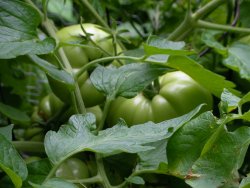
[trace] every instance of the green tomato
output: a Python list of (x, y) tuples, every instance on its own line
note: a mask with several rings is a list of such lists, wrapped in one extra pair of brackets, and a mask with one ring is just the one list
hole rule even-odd
[(119, 97), (112, 102), (109, 113), (108, 114), (107, 121), (110, 126), (116, 124), (119, 118), (124, 119), (128, 125), (133, 125), (147, 122), (148, 121), (159, 122), (177, 117), (189, 112), (193, 109), (198, 105), (202, 103), (207, 103), (206, 109), (211, 109), (213, 104), (213, 100), (211, 94), (204, 88), (196, 82), (190, 77), (184, 73), (179, 71), (174, 72), (168, 73), (159, 78), (160, 88), (158, 94), (151, 99), (149, 99), (141, 93), (135, 97), (130, 99)]
[(87, 178), (89, 177), (89, 173), (87, 165), (84, 162), (77, 158), (69, 158), (59, 166), (55, 173), (55, 176), (60, 178), (69, 179), (80, 179)]
[[(86, 36), (82, 29), (80, 24), (78, 25), (74, 25), (62, 28), (62, 29), (57, 32), (57, 36), (60, 42), (63, 43), (71, 43), (75, 44), (80, 43), (89, 46), (82, 47), (72, 46), (64, 46), (63, 48), (67, 57), (69, 60), (73, 68), (79, 68), (88, 63), (89, 61), (100, 58), (104, 54), (98, 49), (93, 47), (93, 46), (90, 41), (86, 41)], [(91, 35), (90, 36), (91, 40), (93, 41), (99, 46), (103, 49), (111, 54), (113, 54), (114, 53), (113, 44), (111, 39), (106, 39), (109, 35), (109, 34), (102, 30), (100, 26), (94, 24), (88, 23), (84, 23), (86, 24), (82, 24), (82, 26), (86, 32)]]
[(47, 120), (54, 115), (55, 115), (56, 112), (62, 108), (63, 104), (63, 102), (57, 97), (52, 93), (50, 93), (42, 99), (39, 105), (38, 113), (42, 118), (42, 119), (46, 121)]

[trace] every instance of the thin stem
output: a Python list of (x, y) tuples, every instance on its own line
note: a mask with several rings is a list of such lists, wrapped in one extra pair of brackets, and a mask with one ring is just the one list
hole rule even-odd
[(42, 142), (26, 141), (13, 141), (12, 143), (17, 150), (26, 152), (39, 153), (45, 153), (44, 143)]
[(129, 56), (109, 56), (111, 57), (106, 57), (94, 60), (90, 62), (81, 68), (76, 74), (76, 76), (77, 78), (86, 71), (90, 68), (100, 63), (114, 60), (118, 59), (131, 60), (137, 62), (139, 62), (143, 60), (144, 59), (140, 57), (140, 58), (133, 57)]
[(101, 183), (102, 181), (102, 179), (100, 175), (96, 175), (96, 176), (88, 178), (82, 179), (72, 180), (68, 180), (69, 182), (83, 184), (88, 184)]
[(208, 22), (200, 20), (197, 22), (197, 26), (203, 28), (217, 30), (219, 30), (231, 32), (247, 33), (250, 33), (250, 28), (242, 28), (236, 27), (225, 25), (213, 23)]
[(193, 15), (194, 20), (198, 20), (205, 17), (208, 14), (213, 11), (219, 6), (224, 3), (228, 1), (226, 0), (214, 0), (208, 3), (200, 9), (196, 11)]
[(89, 10), (99, 23), (101, 25), (104, 27), (109, 28), (108, 24), (102, 19), (102, 18), (96, 11), (88, 1), (89, 0), (80, 0), (81, 3)]
[(99, 131), (103, 129), (107, 115), (108, 115), (109, 110), (112, 100), (112, 98), (111, 100), (108, 96), (104, 106), (102, 118), (98, 126), (97, 131)]
[(45, 183), (47, 181), (54, 176), (55, 173), (61, 163), (57, 165), (55, 165), (53, 166), (49, 173), (46, 177), (44, 181)]
[(106, 174), (103, 162), (102, 156), (100, 154), (96, 154), (96, 159), (98, 174), (99, 175), (101, 176), (102, 180), (101, 182), (104, 188), (109, 188), (113, 187), (111, 186)]
[[(75, 88), (74, 93), (75, 99), (73, 96), (72, 99), (73, 103), (79, 104), (78, 105), (78, 110), (79, 112), (84, 114), (86, 113), (86, 109), (82, 98), (81, 95), (79, 86), (76, 79), (75, 80)], [(44, 19), (42, 23), (42, 25), (51, 37), (52, 37), (56, 40), (57, 44), (59, 40), (58, 39), (56, 34), (56, 30), (53, 23), (48, 19)], [(68, 72), (73, 76), (73, 71), (69, 61), (68, 60), (62, 48), (60, 48), (59, 47), (58, 52), (62, 61), (59, 62), (62, 63), (63, 67), (65, 67)], [(43, 13), (36, 7), (32, 1), (28, 0), (26, 0), (31, 6), (35, 7), (41, 16), (44, 17)], [(76, 101), (73, 101), (74, 100)]]

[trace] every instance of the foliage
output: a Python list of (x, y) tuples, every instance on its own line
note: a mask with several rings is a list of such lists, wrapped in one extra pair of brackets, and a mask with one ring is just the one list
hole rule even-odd
[[(9, 0), (0, 2), (0, 160), (0, 185), (7, 188), (92, 187), (117, 188), (128, 187), (188, 187), (201, 188), (234, 187), (247, 188), (250, 184), (249, 152), (250, 136), (250, 70), (249, 63), (250, 37), (249, 1), (231, 0), (191, 0), (187, 1), (163, 0), (156, 1), (150, 0), (102, 0)], [(213, 95), (213, 109), (208, 111), (204, 104), (199, 104), (187, 113), (172, 119), (166, 117), (160, 122), (149, 121), (134, 125), (129, 123), (136, 117), (146, 116), (142, 109), (136, 109), (134, 114), (125, 114), (131, 121), (127, 122), (119, 116), (113, 126), (109, 125), (108, 118), (114, 116), (118, 108), (111, 105), (119, 97), (132, 98), (140, 94), (151, 104), (151, 100), (160, 92), (160, 79), (162, 75), (175, 71), (182, 71), (191, 77), (195, 83)], [(69, 165), (71, 158), (75, 160), (87, 175), (74, 176), (74, 165), (69, 179), (58, 175), (58, 170)], [(196, 104), (197, 97), (192, 90), (193, 98), (184, 98), (182, 104)], [(69, 28), (77, 28), (76, 34), (67, 33)], [(118, 103), (119, 108), (126, 108), (123, 103)], [(91, 87), (83, 86), (87, 81)], [(79, 62), (76, 67), (72, 61)], [(26, 162), (30, 159), (36, 159), (31, 162)], [(172, 98), (178, 97), (176, 93)]]

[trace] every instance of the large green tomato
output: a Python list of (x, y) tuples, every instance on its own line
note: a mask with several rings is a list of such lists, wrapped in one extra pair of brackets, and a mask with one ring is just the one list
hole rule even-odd
[(159, 78), (160, 88), (158, 94), (151, 99), (149, 99), (141, 93), (135, 97), (130, 99), (119, 97), (112, 102), (108, 116), (107, 121), (110, 126), (116, 124), (119, 118), (123, 118), (128, 125), (133, 125), (148, 122), (146, 121), (160, 122), (169, 119), (177, 117), (189, 112), (193, 109), (198, 105), (202, 103), (207, 103), (206, 109), (211, 109), (213, 104), (212, 96), (208, 91), (196, 82), (190, 77), (184, 73), (179, 71), (168, 73)]
[[(63, 48), (67, 57), (69, 60), (73, 68), (79, 68), (86, 64), (87, 63), (92, 60), (97, 59), (104, 55), (99, 49), (95, 48), (93, 48), (93, 46), (90, 41), (86, 41), (85, 34), (82, 29), (80, 24), (78, 25), (74, 25), (62, 28), (62, 29), (57, 32), (57, 36), (60, 42), (63, 43), (80, 43), (84, 45), (91, 45), (89, 46), (82, 47), (70, 46), (64, 46)], [(112, 41), (111, 39), (106, 38), (110, 35), (109, 34), (102, 30), (100, 26), (94, 24), (88, 23), (84, 23), (86, 24), (82, 24), (82, 26), (87, 33), (90, 34), (90, 38), (99, 46), (107, 52), (111, 54), (115, 53), (114, 52)]]
[(69, 158), (59, 166), (55, 173), (55, 176), (60, 178), (69, 179), (80, 179), (87, 178), (89, 177), (89, 173), (87, 165), (84, 162), (77, 158)]

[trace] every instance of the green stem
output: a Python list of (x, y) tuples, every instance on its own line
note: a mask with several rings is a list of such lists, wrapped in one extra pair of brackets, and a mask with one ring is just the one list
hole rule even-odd
[(143, 58), (139, 58), (128, 56), (109, 56), (111, 57), (106, 57), (94, 60), (90, 62), (84, 66), (77, 72), (76, 76), (77, 78), (86, 71), (90, 68), (100, 63), (101, 63), (114, 60), (118, 59), (123, 60), (121, 59), (126, 60), (131, 60), (137, 62), (139, 62), (143, 60)]
[(80, 0), (80, 1), (92, 14), (96, 19), (100, 25), (101, 25), (106, 28), (110, 28), (109, 27), (107, 24), (102, 18), (96, 11), (88, 1), (89, 0)]
[(105, 124), (105, 121), (108, 114), (109, 110), (112, 100), (111, 98), (107, 97), (104, 107), (103, 112), (102, 118), (98, 126), (97, 131), (98, 131), (102, 130)]
[[(74, 93), (75, 99), (73, 96), (72, 99), (73, 103), (76, 103), (78, 108), (77, 112), (78, 111), (83, 114), (87, 113), (86, 112), (86, 109), (82, 98), (81, 95), (79, 86), (76, 79), (75, 80), (75, 88)], [(45, 29), (48, 32), (49, 36), (53, 37), (56, 40), (57, 44), (59, 40), (58, 39), (56, 33), (56, 29), (54, 25), (49, 19), (45, 18), (42, 22), (42, 25)], [(61, 58), (61, 60), (60, 62), (62, 63), (63, 67), (65, 67), (68, 72), (73, 76), (73, 71), (69, 61), (68, 60), (62, 48), (60, 48), (59, 47), (58, 52)], [(44, 14), (36, 7), (32, 1), (28, 0), (26, 0), (29, 4), (35, 8), (44, 19)]]
[(82, 179), (73, 180), (69, 180), (69, 182), (83, 184), (88, 184), (101, 183), (102, 181), (102, 179), (100, 175), (96, 175), (96, 176), (88, 178)]
[(39, 153), (45, 153), (45, 150), (43, 142), (26, 141), (13, 141), (12, 143), (17, 150), (26, 152)]
[(208, 3), (204, 6), (195, 12), (192, 17), (195, 19), (193, 20), (198, 20), (205, 17), (208, 14), (216, 9), (216, 8), (222, 4), (227, 2), (229, 0), (214, 0)]
[(250, 28), (246, 28), (234, 27), (232, 26), (219, 24), (207, 22), (205, 21), (200, 20), (197, 22), (197, 26), (201, 28), (211, 29), (216, 30), (220, 30), (230, 32), (235, 32), (246, 33), (250, 33)]
[(60, 165), (61, 163), (57, 165), (55, 165), (53, 166), (49, 173), (46, 177), (44, 181), (45, 182), (49, 180), (49, 179), (53, 177), (56, 171)]
[(101, 177), (102, 181), (101, 179), (101, 184), (102, 184), (104, 188), (111, 188), (112, 186), (110, 184), (106, 174), (103, 162), (102, 156), (100, 154), (96, 154), (96, 159), (98, 174)]
[(197, 25), (198, 20), (204, 17), (209, 13), (213, 11), (220, 5), (226, 2), (226, 0), (214, 0), (208, 3), (200, 9), (198, 10), (194, 13), (193, 14), (188, 10), (184, 20), (168, 37), (167, 39), (170, 40), (181, 40), (193, 30)]

